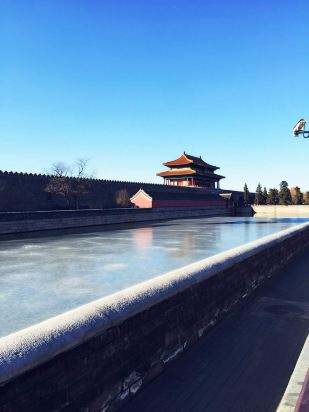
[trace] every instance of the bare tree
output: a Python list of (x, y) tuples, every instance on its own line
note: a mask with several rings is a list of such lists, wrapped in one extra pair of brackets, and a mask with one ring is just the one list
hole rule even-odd
[(89, 159), (81, 158), (75, 162), (73, 166), (70, 166), (62, 162), (57, 162), (52, 165), (50, 171), (52, 176), (48, 184), (45, 189), (46, 192), (57, 195), (63, 196), (66, 202), (67, 207), (69, 207), (73, 198), (74, 200), (76, 210), (79, 208), (80, 198), (89, 191), (89, 180), (91, 176), (87, 174), (87, 170)]
[(74, 176), (75, 178), (74, 180), (72, 194), (75, 200), (75, 208), (79, 210), (79, 205), (81, 197), (85, 194), (89, 192), (89, 179), (93, 177), (93, 176), (88, 173), (87, 168), (88, 170), (89, 159), (83, 158), (79, 158), (75, 162), (73, 170), (75, 170)]
[(89, 162), (89, 159), (85, 158), (80, 158), (76, 160), (75, 163), (76, 174), (75, 174), (77, 178), (89, 178), (89, 175), (87, 171), (88, 166)]
[(128, 193), (126, 189), (124, 189), (117, 191), (115, 194), (115, 200), (117, 205), (121, 207), (127, 207), (131, 204), (130, 199)]
[(67, 177), (60, 177), (54, 176), (56, 177), (51, 177), (51, 178), (48, 184), (45, 189), (45, 191), (51, 194), (63, 196), (68, 207), (70, 204), (70, 200), (71, 188), (70, 183)]
[(296, 205), (300, 205), (303, 204), (304, 198), (303, 194), (298, 186), (295, 186), (290, 189), (291, 198), (292, 200), (292, 204)]
[(68, 165), (66, 163), (60, 162), (55, 162), (57, 163), (53, 163), (50, 170), (51, 175), (57, 177), (68, 177), (72, 175), (72, 168)]

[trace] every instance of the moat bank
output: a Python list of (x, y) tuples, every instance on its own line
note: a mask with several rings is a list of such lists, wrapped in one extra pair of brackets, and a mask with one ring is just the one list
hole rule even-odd
[(234, 213), (232, 208), (210, 207), (200, 209), (196, 208), (177, 209), (173, 208), (151, 209), (107, 209), (73, 210), (54, 211), (20, 212), (6, 212), (0, 213), (0, 235), (15, 234), (37, 231), (65, 229), (93, 226), (103, 226), (119, 224), (134, 223), (165, 220), (172, 219), (181, 219), (197, 217), (226, 216), (230, 216)]
[(253, 211), (259, 216), (264, 217), (285, 217), (283, 216), (290, 217), (309, 217), (309, 205), (256, 205), (252, 205)]

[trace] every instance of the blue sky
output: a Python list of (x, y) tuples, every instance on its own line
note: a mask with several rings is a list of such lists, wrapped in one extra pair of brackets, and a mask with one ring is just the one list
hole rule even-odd
[(225, 188), (241, 189), (246, 180), (253, 191), (259, 181), (268, 187), (277, 185), (282, 179), (309, 191), (309, 140), (291, 137), (291, 128), (299, 117), (309, 118), (309, 89), (308, 85), (309, 49), (309, 1), (263, 0), (244, 1), (172, 0), (52, 0), (1, 0), (0, 8), (0, 170), (43, 172), (55, 161), (71, 162), (80, 157), (88, 157), (97, 177), (133, 180), (160, 181), (154, 174), (162, 169), (161, 162), (175, 158), (185, 150), (221, 167), (220, 173), (226, 176), (221, 185)]

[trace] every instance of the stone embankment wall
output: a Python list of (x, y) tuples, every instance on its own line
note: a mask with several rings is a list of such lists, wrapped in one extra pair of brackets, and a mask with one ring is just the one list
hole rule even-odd
[(220, 216), (229, 216), (233, 212), (231, 208), (222, 208), (214, 206), (210, 206), (206, 208), (198, 208), (176, 209), (172, 208), (152, 209), (120, 209), (98, 210), (57, 211), (35, 212), (18, 212), (0, 213), (0, 235), (18, 233), (46, 230), (50, 230), (115, 224), (153, 221), (169, 219)]
[(252, 207), (254, 211), (258, 216), (277, 217), (309, 217), (309, 205), (286, 205), (288, 206), (280, 205), (253, 205)]
[(235, 211), (234, 212), (235, 216), (250, 217), (254, 216), (254, 212), (255, 213), (252, 207), (253, 206), (238, 206), (240, 207), (235, 207)]
[(184, 267), (91, 303), (0, 339), (0, 411), (112, 411), (118, 408), (163, 370), (172, 361), (189, 348), (224, 316), (242, 302), (269, 277), (273, 275), (298, 253), (309, 247), (309, 223), (305, 223)]

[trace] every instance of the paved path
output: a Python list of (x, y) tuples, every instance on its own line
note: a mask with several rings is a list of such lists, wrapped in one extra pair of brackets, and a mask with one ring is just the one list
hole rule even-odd
[(309, 330), (309, 250), (278, 275), (266, 283), (257, 293), (253, 300), (244, 308), (223, 321), (210, 333), (199, 341), (195, 346), (172, 364), (154, 381), (145, 388), (122, 409), (123, 412), (182, 411), (224, 412), (228, 411), (247, 412), (260, 412), (275, 411), (286, 387)]

